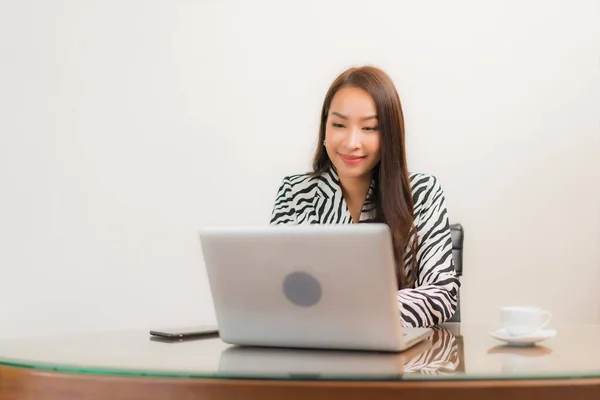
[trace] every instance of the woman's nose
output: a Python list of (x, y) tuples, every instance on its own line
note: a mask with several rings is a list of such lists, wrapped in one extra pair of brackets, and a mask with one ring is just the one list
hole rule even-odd
[(360, 135), (360, 131), (357, 129), (353, 128), (349, 130), (349, 134), (347, 138), (347, 146), (350, 148), (355, 148), (360, 147), (361, 139)]

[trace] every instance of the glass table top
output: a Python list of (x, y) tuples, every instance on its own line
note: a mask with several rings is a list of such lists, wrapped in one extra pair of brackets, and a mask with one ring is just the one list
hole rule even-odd
[(399, 353), (242, 347), (226, 344), (218, 338), (206, 338), (172, 342), (161, 341), (151, 337), (147, 331), (99, 332), (42, 336), (5, 340), (0, 340), (0, 365), (68, 372), (115, 375), (220, 379), (231, 378), (317, 380), (456, 380), (574, 378), (600, 377), (600, 325), (589, 325), (556, 327), (557, 335), (532, 347), (510, 347), (490, 336), (495, 327), (461, 324), (447, 324), (437, 328), (429, 338), (406, 351)]

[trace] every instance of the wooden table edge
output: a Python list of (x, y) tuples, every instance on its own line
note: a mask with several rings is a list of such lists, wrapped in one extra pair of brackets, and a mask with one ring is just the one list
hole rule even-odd
[(137, 398), (150, 399), (268, 399), (283, 398), (291, 400), (302, 399), (326, 399), (344, 396), (345, 400), (362, 399), (397, 399), (399, 395), (416, 395), (420, 400), (485, 399), (503, 399), (509, 396), (519, 399), (530, 399), (536, 397), (547, 399), (575, 399), (600, 398), (600, 378), (508, 380), (481, 380), (359, 381), (322, 381), (186, 378), (143, 377), (48, 371), (0, 365), (0, 400), (37, 398), (44, 399), (132, 399)]

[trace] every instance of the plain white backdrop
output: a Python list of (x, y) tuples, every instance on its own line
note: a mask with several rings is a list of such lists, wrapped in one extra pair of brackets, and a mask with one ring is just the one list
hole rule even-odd
[(166, 1), (21, 0), (0, 2), (0, 337), (88, 330), (185, 326), (215, 320), (196, 230), (204, 224), (267, 224), (278, 185), (283, 175), (307, 171), (316, 142), (317, 123), (324, 94), (334, 77), (349, 66), (369, 64), (381, 67), (394, 78), (404, 106), (410, 169), (437, 175), (446, 192), (451, 221), (463, 223), (466, 231), (463, 288), (463, 322), (497, 324), (501, 305), (532, 304), (550, 309), (557, 324), (600, 322), (600, 1), (331, 1)]

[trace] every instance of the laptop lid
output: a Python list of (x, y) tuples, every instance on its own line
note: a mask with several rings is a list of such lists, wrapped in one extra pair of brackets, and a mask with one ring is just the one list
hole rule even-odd
[(399, 350), (405, 348), (396, 300), (397, 287), (391, 235), (386, 224), (342, 224), (337, 225), (283, 225), (252, 227), (221, 227), (205, 228), (200, 231), (201, 244), (221, 337), (226, 343), (246, 345), (377, 350)]

